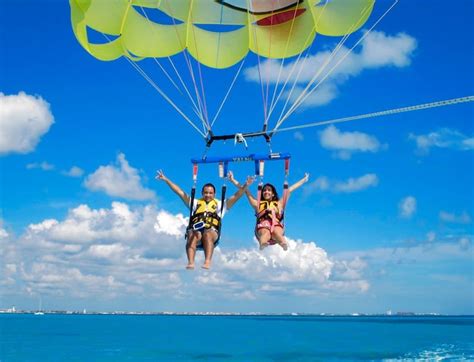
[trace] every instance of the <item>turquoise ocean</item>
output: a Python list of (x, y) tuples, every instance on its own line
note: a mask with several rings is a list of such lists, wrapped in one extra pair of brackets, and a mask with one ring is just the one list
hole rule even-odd
[(161, 315), (119, 315), (1, 314), (0, 319), (0, 361), (7, 361), (355, 361), (368, 360), (401, 361), (418, 360), (443, 361), (474, 360), (474, 316), (449, 317), (445, 316), (421, 317), (416, 316), (356, 317), (328, 316), (217, 316)]

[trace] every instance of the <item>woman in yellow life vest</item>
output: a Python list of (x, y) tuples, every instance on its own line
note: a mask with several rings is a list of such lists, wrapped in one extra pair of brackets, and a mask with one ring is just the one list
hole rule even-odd
[[(255, 234), (258, 240), (261, 250), (270, 245), (279, 244), (285, 251), (289, 248), (284, 235), (283, 212), (286, 202), (293, 191), (300, 187), (309, 180), (309, 175), (307, 172), (303, 178), (288, 188), (286, 197), (280, 199), (275, 187), (269, 183), (264, 185), (261, 190), (261, 194), (256, 199), (247, 188), (245, 192), (250, 204), (254, 209), (256, 213), (256, 219)], [(238, 181), (234, 179), (232, 172), (229, 172), (229, 180), (240, 189), (241, 187)]]
[(220, 237), (221, 220), (226, 211), (230, 209), (243, 194), (249, 185), (253, 182), (253, 178), (248, 178), (246, 183), (231, 197), (225, 200), (223, 206), (221, 200), (215, 199), (215, 189), (214, 185), (209, 183), (204, 185), (202, 189), (202, 198), (194, 200), (193, 205), (191, 205), (191, 198), (177, 185), (164, 175), (163, 171), (159, 170), (157, 174), (156, 179), (164, 181), (169, 186), (172, 191), (178, 195), (188, 208), (191, 208), (192, 212), (189, 226), (186, 231), (186, 250), (188, 261), (186, 269), (194, 269), (196, 249), (200, 249), (204, 250), (205, 260), (202, 268), (209, 270), (214, 249), (217, 245)]

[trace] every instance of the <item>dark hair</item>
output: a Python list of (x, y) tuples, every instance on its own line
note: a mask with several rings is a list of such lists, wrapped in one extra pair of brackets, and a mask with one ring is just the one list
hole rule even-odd
[(212, 187), (214, 193), (216, 193), (216, 189), (214, 185), (211, 183), (206, 183), (202, 188), (201, 192), (203, 193), (205, 188), (208, 187)]
[(262, 197), (263, 195), (263, 190), (267, 187), (271, 188), (272, 191), (274, 195), (271, 201), (279, 201), (279, 197), (275, 187), (271, 184), (270, 183), (266, 183), (262, 188)]

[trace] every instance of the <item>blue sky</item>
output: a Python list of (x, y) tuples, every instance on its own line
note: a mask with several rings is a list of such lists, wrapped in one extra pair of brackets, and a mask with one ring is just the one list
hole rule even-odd
[[(0, 234), (1, 255), (0, 307), (36, 308), (41, 297), (45, 309), (187, 311), (380, 313), (388, 310), (445, 313), (473, 313), (473, 107), (471, 103), (275, 134), (272, 150), (292, 153), (290, 184), (309, 172), (311, 180), (291, 197), (286, 213), (290, 250), (286, 253), (274, 247), (259, 252), (253, 236), (254, 216), (244, 198), (225, 217), (221, 246), (216, 250), (212, 270), (186, 271), (183, 235), (187, 213), (182, 203), (164, 184), (154, 180), (155, 171), (160, 168), (187, 191), (192, 186), (190, 158), (203, 154), (203, 140), (124, 59), (104, 63), (90, 56), (77, 42), (71, 29), (68, 3), (62, 1), (0, 0), (0, 135), (1, 195)], [(291, 126), (465, 96), (473, 95), (473, 65), (472, 1), (461, 0), (448, 4), (438, 0), (419, 2), (401, 1), (366, 37), (282, 127)], [(260, 130), (263, 114), (260, 85), (256, 80), (257, 58), (251, 53), (215, 126), (216, 134)], [(217, 108), (237, 68), (221, 71), (202, 69), (210, 111)], [(312, 45), (302, 77), (310, 77), (340, 39), (321, 37)], [(343, 45), (350, 49), (393, 2), (378, 1), (369, 22)], [(173, 95), (172, 87), (150, 60), (141, 64), (163, 90)], [(267, 164), (265, 180), (281, 185), (283, 181), (283, 164)], [(229, 142), (212, 147), (210, 154), (246, 153), (244, 148)], [(199, 183), (210, 180), (221, 186), (215, 166), (200, 167)], [(240, 181), (253, 172), (253, 165), (242, 163), (231, 166)], [(262, 72), (271, 85), (274, 80), (273, 62), (264, 62)], [(267, 149), (263, 141), (249, 141), (249, 153)], [(187, 112), (190, 106), (176, 98)], [(176, 57), (176, 64), (182, 67), (182, 57)], [(282, 71), (288, 73), (291, 59)]]

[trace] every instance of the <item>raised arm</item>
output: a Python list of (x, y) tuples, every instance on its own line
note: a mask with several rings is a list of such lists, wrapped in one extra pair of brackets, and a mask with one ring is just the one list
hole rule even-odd
[[(255, 209), (258, 207), (257, 202), (257, 201), (252, 195), (250, 191), (247, 186), (244, 191), (246, 195), (251, 206)], [(234, 178), (232, 171), (228, 171), (228, 178), (236, 187), (240, 189), (242, 187), (238, 181)], [(254, 177), (249, 176), (247, 179), (247, 182), (250, 182), (249, 185), (254, 182)]]
[(177, 185), (165, 176), (162, 170), (158, 170), (155, 179), (163, 181), (170, 187), (170, 189), (180, 197), (187, 207), (190, 207), (190, 197)]
[[(242, 186), (236, 186), (239, 188), (237, 192), (231, 197), (227, 200), (227, 209), (230, 209), (244, 193), (248, 188), (248, 186), (255, 180), (251, 177), (247, 177), (247, 179), (246, 183)], [(231, 179), (229, 176), (229, 180), (233, 181)], [(233, 174), (232, 177), (233, 179)]]
[(294, 184), (290, 186), (288, 190), (290, 194), (295, 190), (302, 186), (305, 183), (309, 180), (309, 173), (305, 173), (305, 176), (300, 180)]

